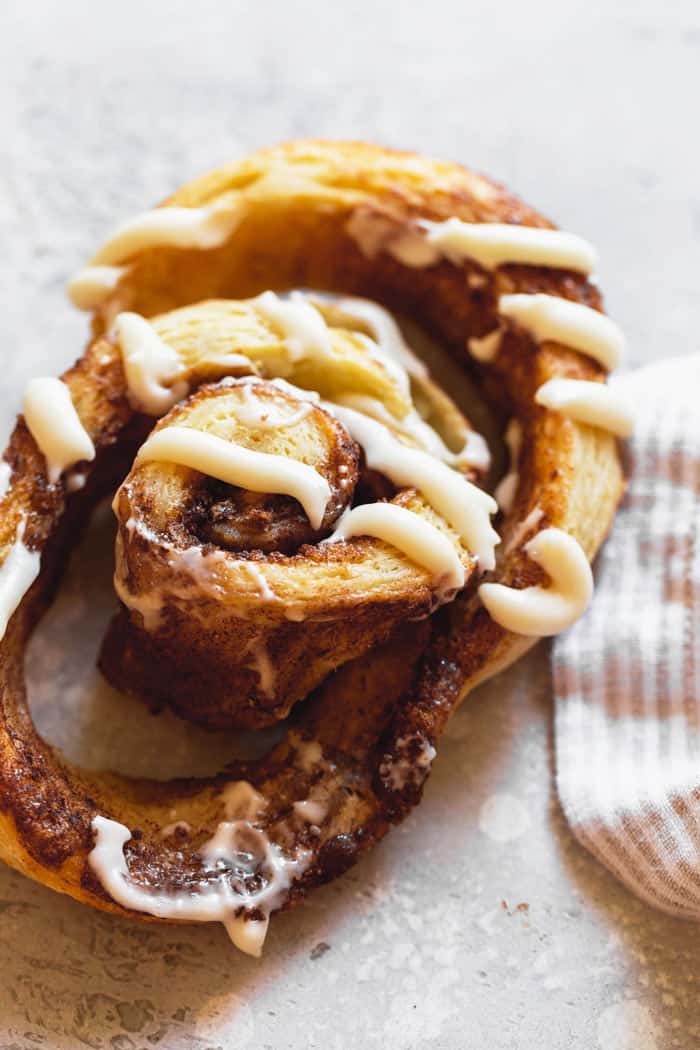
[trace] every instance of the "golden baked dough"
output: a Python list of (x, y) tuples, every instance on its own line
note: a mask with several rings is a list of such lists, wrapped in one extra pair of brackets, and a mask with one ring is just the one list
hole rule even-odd
[[(228, 873), (234, 894), (228, 927), (246, 950), (259, 951), (259, 938), (246, 935), (245, 919), (264, 928), (269, 912), (292, 905), (310, 889), (345, 870), (419, 800), (438, 738), (450, 713), (476, 684), (509, 664), (532, 644), (534, 638), (507, 632), (490, 617), (478, 596), (476, 575), (449, 608), (449, 617), (412, 622), (404, 613), (390, 638), (345, 665), (304, 704), (282, 742), (258, 762), (234, 764), (215, 779), (167, 784), (85, 772), (70, 765), (36, 736), (25, 706), (22, 656), (29, 635), (50, 598), (90, 508), (124, 479), (154, 420), (134, 411), (112, 323), (125, 310), (152, 319), (163, 337), (172, 334), (187, 361), (189, 385), (242, 371), (212, 369), (186, 341), (188, 307), (215, 300), (216, 323), (207, 339), (215, 340), (236, 316), (225, 348), (240, 347), (235, 334), (249, 314), (240, 302), (270, 290), (309, 288), (371, 298), (416, 320), (477, 376), (484, 397), (502, 420), (516, 419), (522, 428), (514, 500), (498, 527), (502, 540), (492, 580), (517, 588), (547, 583), (547, 576), (523, 548), (532, 533), (548, 527), (565, 531), (592, 559), (609, 528), (624, 485), (616, 441), (610, 434), (535, 404), (535, 393), (554, 377), (604, 381), (606, 372), (593, 358), (556, 342), (538, 342), (518, 323), (505, 325), (497, 355), (477, 366), (467, 344), (495, 331), (501, 294), (542, 292), (601, 311), (599, 290), (579, 271), (521, 264), (484, 267), (472, 260), (442, 257), (418, 264), (406, 255), (403, 236), (415, 237), (422, 221), (512, 224), (552, 230), (550, 223), (494, 182), (458, 166), (359, 143), (307, 141), (268, 149), (189, 183), (165, 202), (166, 208), (201, 209), (226, 232), (221, 243), (194, 248), (142, 242), (124, 255), (124, 236), (97, 257), (97, 265), (111, 267), (108, 292), (94, 296), (93, 339), (80, 360), (62, 377), (97, 455), (79, 468), (88, 477), (84, 488), (47, 483), (46, 460), (20, 416), (4, 458), (13, 472), (0, 514), (0, 548), (4, 570), (20, 538), (25, 552), (41, 552), (41, 574), (13, 613), (0, 646), (0, 856), (10, 865), (53, 888), (104, 910), (155, 921), (154, 916), (122, 905), (105, 889), (88, 859), (95, 841), (94, 818), (115, 820), (134, 833), (123, 850), (130, 884), (154, 900), (157, 893), (193, 900), (223, 879), (198, 853), (224, 818), (242, 820), (241, 811), (227, 805), (227, 785), (245, 779), (265, 801), (254, 820), (255, 832), (275, 847), (252, 868)], [(407, 410), (405, 398), (363, 354), (348, 330), (334, 342), (343, 361), (324, 375), (331, 395), (354, 375), (354, 393), (379, 399), (399, 422)], [(255, 317), (248, 335), (261, 346), (257, 359), (247, 338), (244, 350), (260, 371), (275, 348), (270, 330)], [(193, 829), (184, 844), (160, 836), (173, 811)], [(286, 874), (274, 894), (260, 897), (260, 886), (274, 881), (274, 856), (286, 857)], [(318, 803), (315, 822), (305, 821), (295, 803)], [(319, 369), (299, 381), (320, 381)], [(211, 396), (203, 389), (190, 404)]]

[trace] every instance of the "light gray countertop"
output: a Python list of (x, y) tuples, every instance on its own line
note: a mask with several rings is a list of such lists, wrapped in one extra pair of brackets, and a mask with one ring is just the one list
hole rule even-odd
[[(115, 221), (144, 209), (191, 176), (256, 146), (302, 135), (368, 138), (460, 160), (501, 179), (561, 224), (596, 243), (608, 308), (628, 332), (630, 364), (693, 350), (700, 323), (700, 149), (697, 132), (700, 85), (700, 8), (695, 0), (588, 2), (449, 0), (401, 6), (379, 0), (326, 4), (303, 2), (92, 3), (67, 0), (4, 7), (0, 35), (0, 214), (4, 231), (3, 302), (0, 314), (1, 414), (6, 433), (28, 376), (65, 367), (85, 341), (86, 320), (67, 305), (62, 286)], [(361, 865), (292, 914), (274, 919), (262, 962), (236, 954), (218, 927), (156, 929), (100, 916), (5, 869), (0, 870), (0, 1048), (12, 1048), (271, 1048), (498, 1050), (662, 1050), (700, 1046), (698, 929), (653, 912), (631, 896), (572, 840), (553, 794), (550, 685), (546, 650), (540, 650), (472, 697), (451, 724), (420, 809)], [(175, 725), (150, 735), (145, 715), (99, 687), (88, 664), (71, 664), (61, 645), (95, 576), (84, 567), (74, 573), (37, 652), (32, 700), (38, 723), (51, 739), (98, 762), (105, 759), (99, 728), (108, 717), (128, 765), (134, 734), (144, 729), (143, 765), (167, 748), (173, 768), (204, 761), (201, 734), (186, 749)]]

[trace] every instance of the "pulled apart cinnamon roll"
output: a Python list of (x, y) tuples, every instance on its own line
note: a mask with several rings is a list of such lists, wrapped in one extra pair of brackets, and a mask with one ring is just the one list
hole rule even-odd
[[(493, 182), (454, 165), (352, 143), (299, 142), (262, 152), (189, 184), (166, 203), (118, 228), (69, 287), (74, 303), (93, 312), (93, 339), (81, 359), (61, 378), (32, 381), (0, 475), (0, 856), (19, 870), (94, 907), (151, 921), (221, 921), (241, 949), (259, 955), (270, 915), (346, 869), (419, 801), (446, 719), (474, 686), (520, 656), (537, 638), (563, 630), (584, 611), (593, 593), (589, 562), (605, 537), (624, 486), (616, 440), (630, 431), (631, 413), (604, 381), (620, 355), (623, 340), (589, 278), (596, 256), (585, 240), (560, 231)], [(215, 779), (164, 784), (78, 770), (38, 738), (25, 709), (23, 649), (55, 586), (82, 523), (107, 493), (119, 522), (114, 584), (121, 604), (102, 647), (100, 667), (119, 689), (206, 726), (265, 727), (285, 719), (277, 745), (256, 761), (232, 763)], [(388, 307), (420, 323), (472, 377), (502, 423), (511, 462), (493, 497), (483, 490), (490, 458), (484, 441), (409, 346)]]

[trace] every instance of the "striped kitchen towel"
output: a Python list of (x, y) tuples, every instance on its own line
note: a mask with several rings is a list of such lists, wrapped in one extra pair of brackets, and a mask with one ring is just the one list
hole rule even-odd
[(555, 737), (558, 795), (575, 837), (633, 891), (653, 905), (678, 916), (700, 920), (700, 355), (650, 366), (618, 378), (615, 385), (637, 405), (638, 421), (629, 449), (629, 488), (611, 535), (597, 562), (595, 599), (586, 616), (554, 645)]

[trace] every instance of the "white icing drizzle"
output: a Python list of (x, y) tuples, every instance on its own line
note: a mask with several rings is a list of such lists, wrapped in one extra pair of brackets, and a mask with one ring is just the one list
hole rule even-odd
[(92, 461), (95, 456), (95, 449), (92, 441), (82, 423), (73, 403), (69, 388), (59, 379), (51, 377), (31, 379), (25, 391), (23, 408), (26, 423), (40, 450), (45, 455), (48, 479), (51, 484), (57, 483), (65, 469), (82, 460)]
[(544, 510), (538, 505), (536, 505), (529, 513), (516, 527), (503, 549), (502, 554), (504, 557), (512, 551), (520, 547), (527, 536), (538, 527), (544, 516)]
[(142, 593), (136, 594), (129, 588), (118, 567), (113, 575), (113, 584), (115, 592), (120, 601), (129, 609), (140, 614), (142, 618), (144, 630), (150, 633), (157, 631), (162, 622), (163, 609), (170, 595), (164, 593), (158, 589), (153, 589)]
[(586, 610), (593, 593), (593, 581), (591, 569), (583, 550), (574, 538), (557, 528), (547, 528), (540, 532), (523, 548), (530, 558), (544, 569), (551, 581), (549, 588), (534, 586), (518, 590), (498, 583), (484, 583), (479, 588), (479, 597), (494, 621), (508, 631), (530, 637), (543, 637), (558, 634), (573, 624)]
[(634, 427), (634, 413), (630, 404), (624, 400), (622, 396), (605, 384), (565, 378), (554, 378), (541, 385), (535, 395), (535, 401), (539, 404), (577, 421), (604, 429), (620, 437), (626, 438), (630, 436)]
[(117, 268), (138, 252), (152, 247), (165, 246), (184, 248), (211, 249), (223, 244), (233, 232), (239, 220), (239, 215), (234, 206), (217, 204), (195, 208), (167, 206), (140, 214), (125, 222), (112, 233), (93, 257), (88, 267), (76, 275), (67, 287), (73, 304), (82, 309), (93, 309), (99, 306), (115, 287), (124, 271)]
[(404, 265), (415, 268), (423, 268), (431, 266), (440, 261), (441, 253), (437, 247), (429, 243), (422, 231), (418, 228), (414, 230), (401, 231), (387, 242), (387, 252)]
[(502, 329), (499, 327), (482, 337), (474, 337), (469, 339), (467, 344), (470, 355), (476, 360), (482, 363), (488, 363), (495, 359), (500, 348), (502, 337)]
[(293, 805), (293, 810), (303, 821), (312, 825), (319, 826), (325, 818), (328, 809), (327, 804), (319, 800), (308, 799), (295, 802)]
[(216, 203), (212, 205), (191, 208), (172, 206), (161, 207), (138, 215), (126, 221), (113, 232), (91, 259), (91, 265), (119, 265), (135, 253), (151, 247), (166, 246), (185, 248), (208, 249), (218, 247), (231, 235), (239, 221), (239, 215), (235, 207)]
[(511, 224), (489, 223), (468, 223), (453, 217), (443, 222), (422, 221), (420, 225), (426, 232), (426, 240), (452, 262), (460, 262), (469, 257), (488, 271), (504, 264), (517, 264), (566, 269), (589, 274), (597, 265), (597, 255), (592, 245), (581, 237), (562, 231)]
[(618, 365), (624, 346), (624, 337), (620, 329), (609, 317), (585, 305), (542, 293), (529, 294), (500, 295), (498, 307), (500, 315), (521, 325), (538, 342), (552, 341), (568, 346), (593, 358), (610, 371)]
[(6, 495), (10, 487), (12, 473), (12, 469), (9, 463), (4, 460), (0, 460), (0, 500)]
[[(313, 304), (321, 296), (296, 290), (282, 297), (268, 290), (252, 301), (258, 311), (281, 332), (294, 363), (305, 357), (322, 357), (331, 354), (330, 331), (323, 315)], [(418, 376), (427, 375), (427, 369), (406, 344), (398, 326), (390, 314), (378, 304), (361, 298), (334, 299), (341, 312), (362, 321), (372, 329), (374, 338), (370, 338), (361, 333), (355, 333), (357, 338), (361, 338), (371, 356), (375, 357), (394, 380), (399, 390), (407, 395), (410, 388), (409, 374)]]
[(235, 413), (237, 418), (247, 425), (256, 427), (263, 430), (275, 430), (296, 425), (312, 411), (313, 405), (309, 400), (304, 400), (300, 406), (290, 415), (279, 409), (288, 407), (287, 402), (278, 401), (277, 408), (267, 399), (255, 399), (251, 382), (241, 383), (242, 393), (242, 401), (235, 406)]
[(258, 587), (260, 600), (267, 601), (277, 601), (278, 597), (270, 586), (264, 574), (261, 569), (257, 564), (248, 561), (239, 563), (242, 568), (250, 575)]
[[(400, 328), (390, 312), (374, 301), (357, 297), (338, 298), (329, 296), (341, 313), (361, 321), (371, 330), (374, 342), (368, 341), (368, 350), (375, 350), (375, 355), (390, 372), (402, 392), (410, 398), (410, 378), (428, 378), (429, 369), (406, 343)], [(487, 472), (490, 466), (490, 452), (482, 436), (473, 431), (468, 431), (463, 448), (455, 453), (450, 450), (435, 429), (423, 419), (414, 407), (400, 421), (394, 417), (380, 400), (360, 393), (337, 394), (335, 401), (364, 413), (411, 437), (429, 453), (455, 466)]]
[(160, 338), (148, 320), (136, 313), (122, 312), (115, 318), (114, 327), (115, 336), (121, 351), (129, 399), (134, 409), (156, 417), (162, 416), (188, 393), (188, 384), (183, 381), (176, 381), (185, 369), (178, 354)]
[[(254, 375), (256, 374), (256, 367), (248, 356), (242, 353), (238, 353), (234, 351), (205, 357), (202, 362), (210, 366), (214, 366), (223, 370), (235, 368), (237, 369), (244, 368)], [(224, 376), (221, 381), (224, 382), (228, 379), (234, 380), (236, 377)]]
[(452, 592), (464, 586), (465, 570), (452, 543), (439, 529), (412, 511), (392, 503), (376, 503), (358, 506), (348, 511), (341, 517), (335, 531), (323, 542), (332, 543), (358, 536), (372, 536), (400, 550), (410, 559), (428, 571), (437, 590), (441, 592)]
[[(456, 263), (469, 257), (488, 270), (509, 263), (570, 269), (589, 275), (596, 264), (596, 252), (583, 238), (562, 231), (508, 224), (486, 223), (466, 223), (454, 217), (442, 222), (420, 221), (418, 230), (390, 232), (382, 218), (376, 236), (371, 236), (372, 217), (359, 212), (347, 225), (347, 230), (360, 246), (364, 254), (372, 256), (384, 248), (405, 266), (424, 267), (435, 264), (442, 256)], [(620, 329), (610, 318), (584, 305), (541, 293), (529, 294), (501, 295), (499, 302), (499, 314), (522, 325), (539, 342), (550, 340), (567, 345), (594, 358), (609, 370), (617, 366), (624, 346), (624, 338)], [(468, 339), (468, 350), (474, 358), (487, 363), (494, 359), (500, 347), (502, 331), (499, 327), (485, 336)]]
[(122, 277), (127, 271), (126, 267), (99, 265), (93, 265), (84, 268), (71, 278), (67, 285), (68, 298), (75, 307), (81, 310), (92, 310), (97, 308), (117, 286)]
[[(131, 516), (126, 523), (125, 529), (131, 536), (135, 532), (148, 542), (168, 550), (167, 566), (171, 571), (170, 580), (166, 587), (152, 589), (134, 596), (128, 588), (127, 580), (119, 577), (119, 567), (115, 573), (114, 584), (116, 592), (125, 605), (141, 613), (145, 620), (144, 627), (148, 630), (156, 629), (160, 625), (161, 611), (167, 602), (181, 601), (189, 603), (196, 593), (204, 591), (217, 598), (223, 596), (223, 588), (216, 570), (230, 562), (230, 553), (221, 550), (205, 551), (197, 545), (182, 549), (165, 542), (142, 521)], [(119, 546), (123, 542), (122, 537), (117, 535), (117, 567), (123, 562)], [(190, 604), (189, 611), (192, 616), (198, 615), (196, 604)], [(178, 577), (187, 576), (185, 583), (176, 582)]]
[(256, 310), (276, 328), (280, 331), (288, 349), (293, 363), (305, 357), (326, 356), (331, 352), (330, 333), (324, 318), (318, 310), (314, 308), (301, 292), (293, 291), (285, 300), (271, 291), (266, 291), (252, 301)]
[(39, 574), (41, 558), (39, 552), (29, 550), (23, 543), (26, 522), (23, 518), (18, 527), (14, 544), (10, 548), (0, 568), (0, 641), (4, 637), (10, 619), (27, 592)]
[[(374, 258), (384, 249), (400, 261), (405, 261), (405, 265), (428, 266), (437, 261), (438, 254), (435, 249), (426, 242), (425, 238), (417, 229), (407, 231), (397, 226), (393, 220), (364, 207), (354, 208), (345, 226), (346, 231), (365, 257)], [(406, 259), (401, 258), (405, 251)]]
[(592, 245), (583, 238), (563, 231), (524, 226), (517, 224), (483, 223), (469, 223), (453, 217), (443, 221), (420, 220), (413, 229), (399, 227), (385, 216), (373, 214), (365, 209), (355, 209), (346, 225), (346, 231), (366, 257), (374, 257), (383, 249), (404, 265), (416, 268), (430, 267), (445, 258), (457, 265), (469, 258), (488, 271), (504, 264), (517, 264), (574, 270), (588, 276), (597, 264), (597, 255)]
[(463, 448), (453, 456), (454, 465), (463, 468), (471, 468), (482, 473), (488, 472), (491, 465), (491, 454), (487, 442), (481, 434), (474, 430), (468, 430)]
[(400, 420), (395, 418), (381, 400), (359, 393), (337, 394), (333, 403), (325, 403), (326, 410), (333, 411), (335, 405), (347, 407), (372, 418), (401, 434), (411, 439), (427, 453), (447, 463), (459, 468), (473, 468), (482, 472), (488, 471), (491, 461), (490, 451), (484, 437), (471, 429), (467, 432), (464, 445), (457, 453), (451, 451), (434, 428), (424, 420), (414, 408)]
[(260, 957), (269, 926), (269, 916), (267, 915), (261, 920), (254, 920), (243, 915), (232, 917), (224, 922), (225, 928), (233, 944), (241, 951), (256, 958)]
[(374, 358), (382, 368), (393, 381), (399, 391), (410, 401), (410, 381), (409, 374), (393, 355), (386, 353), (383, 347), (372, 337), (367, 335), (363, 332), (353, 331), (354, 338), (361, 342), (370, 357)]
[[(115, 571), (113, 581), (115, 591), (121, 602), (129, 609), (141, 615), (144, 629), (151, 634), (162, 626), (163, 611), (168, 604), (187, 604), (189, 615), (197, 615), (196, 605), (190, 601), (199, 592), (206, 591), (218, 598), (223, 593), (221, 584), (213, 573), (218, 565), (233, 562), (228, 552), (218, 551), (204, 553), (200, 548), (192, 547), (184, 550), (171, 548), (168, 564), (174, 573), (187, 573), (192, 583), (178, 586), (172, 578), (167, 586), (135, 593), (129, 588), (128, 577), (123, 577), (118, 567)], [(278, 602), (279, 598), (270, 587), (260, 567), (251, 562), (234, 561), (235, 566), (251, 577), (259, 588), (256, 598), (261, 601)], [(129, 519), (125, 528), (130, 531), (136, 530), (151, 541), (162, 543), (150, 530), (143, 528), (141, 523), (133, 524), (133, 519)], [(287, 615), (291, 619), (304, 619), (303, 610), (298, 617)], [(239, 608), (238, 614), (244, 616), (244, 611)]]
[(312, 526), (317, 529), (321, 524), (330, 495), (330, 488), (325, 478), (312, 467), (299, 461), (272, 454), (257, 452), (232, 443), (212, 434), (181, 426), (166, 427), (153, 434), (140, 449), (135, 461), (136, 466), (153, 461), (166, 461), (194, 469), (225, 482), (251, 491), (288, 495), (297, 499), (304, 509)]
[(522, 443), (522, 427), (519, 421), (514, 418), (509, 421), (503, 438), (509, 451), (509, 469), (497, 486), (494, 495), (499, 507), (502, 511), (507, 512), (511, 509), (519, 482), (519, 475), (518, 464)]
[[(167, 919), (208, 922), (218, 921), (224, 924), (234, 944), (243, 951), (256, 956), (260, 955), (270, 912), (280, 905), (293, 882), (304, 870), (310, 859), (310, 851), (300, 850), (294, 858), (285, 856), (278, 845), (270, 840), (265, 831), (244, 820), (220, 823), (211, 839), (198, 850), (207, 870), (217, 872), (217, 878), (205, 884), (196, 893), (190, 890), (169, 892), (143, 887), (131, 881), (123, 847), (132, 838), (129, 829), (120, 823), (98, 815), (91, 821), (96, 843), (88, 856), (89, 863), (102, 885), (116, 902), (126, 908)], [(243, 884), (237, 889), (232, 883), (237, 876), (253, 874), (257, 870), (263, 871), (267, 877), (259, 889), (249, 891)], [(248, 919), (245, 915), (236, 915), (242, 908), (262, 911), (265, 917), (262, 921)]]
[[(343, 313), (364, 323), (369, 329), (374, 340), (384, 355), (394, 361), (407, 376), (426, 378), (429, 374), (426, 365), (410, 348), (405, 341), (399, 326), (390, 312), (374, 301), (358, 297), (345, 297), (337, 300), (336, 305)], [(405, 393), (408, 388), (408, 383), (403, 380), (402, 385)]]
[(257, 642), (250, 647), (250, 651), (253, 665), (258, 675), (259, 681), (259, 687), (261, 691), (266, 697), (271, 698), (275, 696), (276, 671), (273, 663), (271, 660), (264, 642)]
[(366, 416), (345, 407), (332, 406), (332, 410), (351, 435), (363, 448), (368, 467), (379, 471), (400, 487), (416, 487), (427, 501), (457, 532), (469, 550), (478, 560), (482, 571), (492, 569), (495, 564), (494, 546), (499, 542), (499, 536), (491, 526), (488, 515), (496, 512), (497, 506), (493, 498), (450, 467), (421, 450), (412, 448), (398, 441), (387, 428)]
[[(168, 585), (162, 588), (154, 588), (138, 593), (131, 592), (127, 576), (122, 576), (123, 559), (120, 552), (123, 539), (118, 534), (116, 565), (113, 581), (115, 592), (125, 606), (142, 616), (144, 630), (154, 632), (161, 626), (163, 610), (167, 605), (178, 602), (187, 603), (188, 612), (193, 616), (198, 616), (198, 606), (190, 600), (199, 592), (206, 591), (218, 599), (223, 594), (222, 587), (215, 574), (216, 567), (229, 561), (225, 551), (204, 552), (201, 547), (193, 546), (182, 550), (168, 545), (169, 555), (167, 564), (172, 571)], [(130, 517), (124, 526), (129, 534), (136, 532), (148, 542), (162, 546), (162, 540), (141, 520)], [(184, 585), (176, 583), (176, 574), (185, 574), (190, 578)]]
[(242, 780), (228, 783), (220, 794), (223, 801), (225, 814), (228, 820), (239, 820), (254, 821), (262, 815), (267, 806), (267, 800), (247, 781)]
[[(321, 398), (318, 392), (301, 388), (280, 377), (276, 377), (267, 381), (272, 385), (276, 386), (281, 390), (285, 391), (293, 396), (309, 401), (314, 404), (320, 403)], [(245, 377), (239, 380), (235, 380), (235, 382), (250, 382), (255, 377)]]

